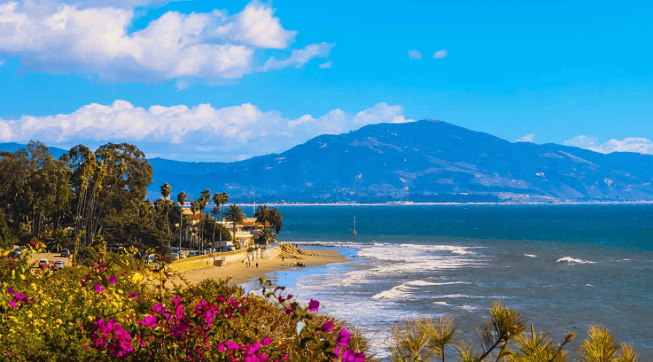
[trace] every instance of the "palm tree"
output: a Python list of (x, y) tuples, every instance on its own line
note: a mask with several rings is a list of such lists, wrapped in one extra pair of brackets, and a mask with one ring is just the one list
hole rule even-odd
[(283, 225), (283, 217), (279, 211), (275, 208), (270, 209), (271, 219), (270, 218), (271, 227), (275, 229), (275, 233), (277, 234), (280, 232)]
[[(210, 201), (211, 194), (209, 190), (205, 189), (201, 194), (200, 198), (198, 200), (200, 213), (203, 217), (204, 211), (205, 209), (208, 204), (209, 199)], [(203, 234), (203, 224), (204, 223), (200, 222), (200, 238), (202, 246), (202, 252), (203, 250), (203, 241), (204, 243)]]
[[(263, 226), (263, 230), (267, 230), (266, 226), (269, 222), (271, 219), (271, 210), (265, 205), (261, 205), (263, 206), (259, 206), (254, 214), (254, 217), (256, 217), (256, 222), (261, 223)], [(268, 241), (267, 235), (263, 235), (265, 236), (265, 243), (267, 246), (267, 239)]]
[[(216, 217), (216, 221), (219, 213), (221, 215), (224, 210), (225, 209), (220, 210), (220, 206), (224, 205), (227, 201), (229, 196), (225, 193), (215, 193), (213, 197), (213, 200), (215, 204), (218, 209), (216, 213), (214, 214)], [(221, 247), (222, 239), (222, 226), (220, 226), (220, 236), (219, 243), (220, 241), (219, 247)], [(221, 217), (220, 220), (221, 222)]]
[(161, 193), (162, 196), (164, 200), (168, 200), (171, 191), (171, 187), (168, 183), (164, 183), (164, 185), (160, 187)]
[(236, 223), (242, 223), (245, 216), (244, 212), (242, 210), (239, 206), (235, 204), (231, 204), (227, 209), (224, 214), (226, 220), (232, 223), (232, 238), (235, 243), (238, 243), (236, 237)]
[(172, 236), (169, 224), (169, 218), (168, 216), (171, 204), (168, 202), (171, 190), (171, 186), (167, 183), (165, 183), (160, 187), (161, 193), (161, 195), (164, 201), (164, 206), (163, 204), (162, 210), (165, 214), (165, 218), (166, 226), (169, 238), (170, 238), (169, 246), (168, 246), (170, 249), (170, 244), (172, 240)]
[(187, 195), (186, 193), (182, 191), (177, 196), (177, 201), (179, 202), (181, 210), (180, 220), (179, 235), (179, 252), (181, 253), (182, 234), (183, 226), (183, 207), (185, 204), (187, 199)]
[(190, 203), (190, 207), (194, 220), (195, 216), (194, 218), (196, 212), (199, 211), (199, 200), (197, 200)]

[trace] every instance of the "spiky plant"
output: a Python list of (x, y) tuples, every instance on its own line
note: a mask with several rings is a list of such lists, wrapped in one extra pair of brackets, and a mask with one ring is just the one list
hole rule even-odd
[(406, 360), (408, 356), (420, 361), (423, 360), (422, 354), (429, 354), (428, 350), (424, 351), (429, 342), (429, 338), (421, 327), (421, 322), (417, 320), (412, 321), (404, 320), (401, 326), (393, 327), (392, 334), (395, 345), (393, 355), (401, 356), (400, 361)]
[(420, 327), (427, 336), (428, 336), (429, 340), (428, 346), (435, 355), (442, 358), (442, 362), (445, 362), (445, 347), (454, 341), (456, 335), (457, 327), (455, 326), (453, 317), (448, 315), (435, 320), (431, 319), (426, 319), (421, 322)]

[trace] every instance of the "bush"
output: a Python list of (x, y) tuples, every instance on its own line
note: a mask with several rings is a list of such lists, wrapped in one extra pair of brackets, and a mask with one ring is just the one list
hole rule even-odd
[(28, 361), (52, 360), (85, 361), (123, 360), (132, 361), (166, 361), (187, 360), (200, 361), (366, 361), (366, 343), (359, 335), (350, 331), (340, 322), (316, 313), (320, 303), (313, 300), (306, 306), (302, 306), (284, 293), (284, 287), (274, 287), (268, 282), (262, 281), (262, 296), (246, 295), (241, 287), (227, 285), (227, 281), (206, 280), (195, 286), (184, 283), (166, 287), (167, 281), (177, 277), (164, 266), (159, 269), (150, 269), (128, 255), (102, 254), (92, 265), (67, 267), (62, 270), (35, 268), (28, 262), (29, 256), (16, 257), (5, 249), (0, 256), (0, 354), (5, 359)]

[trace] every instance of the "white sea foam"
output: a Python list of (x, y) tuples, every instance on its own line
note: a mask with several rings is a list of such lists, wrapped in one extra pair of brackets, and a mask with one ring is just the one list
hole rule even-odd
[(537, 256), (538, 255), (530, 254), (523, 254), (524, 256), (532, 258), (536, 258)]
[(481, 309), (481, 307), (468, 305), (464, 305), (457, 307), (459, 308), (469, 312), (473, 312), (473, 311)]
[(456, 284), (470, 284), (463, 282), (429, 282), (421, 280), (415, 280), (413, 281), (409, 281), (402, 284), (394, 287), (388, 290), (383, 291), (372, 296), (372, 299), (384, 299), (389, 300), (410, 299), (414, 298), (415, 294), (413, 291), (422, 286), (434, 286)]
[(567, 256), (557, 260), (556, 262), (560, 263), (577, 264), (595, 264), (595, 262), (587, 260), (579, 259)]
[(502, 296), (480, 296), (461, 294), (448, 294), (450, 295), (445, 295), (437, 296), (437, 298), (461, 298), (480, 299), (507, 299), (512, 298), (514, 297)]
[(441, 302), (433, 302), (434, 305), (439, 305), (446, 306), (451, 305), (446, 302), (439, 301)]
[(589, 287), (593, 287), (593, 285), (591, 284), (585, 284), (585, 286)]

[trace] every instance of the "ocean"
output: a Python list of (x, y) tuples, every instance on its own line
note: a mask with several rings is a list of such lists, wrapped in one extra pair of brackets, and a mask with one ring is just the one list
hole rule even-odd
[[(371, 339), (377, 356), (382, 360), (387, 359), (391, 328), (405, 319), (452, 315), (459, 326), (460, 336), (476, 341), (475, 326), (487, 318), (491, 302), (500, 301), (523, 314), (529, 324), (533, 324), (536, 330), (550, 333), (556, 341), (562, 341), (569, 331), (578, 335), (570, 349), (576, 351), (584, 339), (589, 325), (604, 323), (619, 341), (633, 345), (643, 360), (653, 360), (653, 205), (405, 205), (371, 206), (277, 206), (284, 218), (284, 226), (278, 240), (314, 247), (338, 247), (354, 261), (348, 263), (274, 273), (268, 277), (305, 302), (312, 298), (321, 301), (321, 311), (349, 321)], [(355, 216), (357, 235), (351, 235)], [(245, 285), (248, 290), (256, 290), (256, 285)]]

